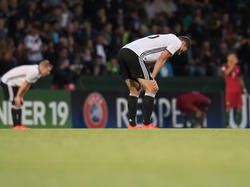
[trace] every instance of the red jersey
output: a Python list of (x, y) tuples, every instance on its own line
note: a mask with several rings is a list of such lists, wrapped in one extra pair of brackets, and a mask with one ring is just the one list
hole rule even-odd
[(226, 92), (238, 92), (240, 91), (241, 93), (241, 89), (240, 80), (241, 74), (240, 67), (237, 65), (235, 65), (231, 72), (227, 75), (225, 75), (225, 71), (230, 67), (226, 64), (223, 64), (222, 69), (222, 70), (226, 84)]
[(177, 106), (180, 110), (180, 111), (185, 113), (189, 115), (190, 114), (197, 111), (199, 108), (203, 109), (207, 107), (208, 107), (209, 103), (209, 99), (205, 96), (197, 92), (190, 92), (188, 93), (179, 95), (177, 98)]

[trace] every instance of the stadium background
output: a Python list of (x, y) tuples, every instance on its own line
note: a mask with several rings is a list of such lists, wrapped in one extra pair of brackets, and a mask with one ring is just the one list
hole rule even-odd
[[(86, 1), (80, 0), (67, 1), (55, 0), (36, 0), (32, 1), (22, 0), (1, 0), (0, 9), (0, 76), (13, 67), (24, 64), (34, 64), (43, 59), (49, 59), (54, 65), (52, 76), (38, 82), (24, 98), (28, 100), (25, 105), (27, 109), (24, 115), (26, 124), (34, 127), (87, 127), (82, 108), (89, 94), (96, 92), (102, 94), (107, 104), (107, 119), (105, 127), (126, 127), (125, 122), (118, 126), (117, 101), (111, 95), (116, 98), (121, 97), (126, 100), (127, 89), (118, 76), (119, 67), (116, 56), (120, 47), (135, 39), (157, 33), (173, 33), (177, 35), (189, 35), (192, 39), (192, 49), (186, 54), (175, 56), (169, 60), (159, 74), (158, 79), (160, 86), (159, 98), (163, 98), (171, 103), (171, 112), (160, 127), (182, 127), (177, 125), (180, 118), (174, 123), (172, 101), (180, 93), (194, 90), (212, 96), (213, 101), (208, 113), (208, 127), (224, 127), (223, 120), (224, 115), (223, 92), (224, 85), (220, 70), (221, 65), (225, 62), (227, 52), (232, 50), (237, 52), (240, 60), (240, 64), (249, 91), (249, 74), (250, 28), (249, 2), (242, 0), (231, 1), (213, 0), (180, 0), (176, 1), (168, 0), (147, 1), (137, 0), (118, 1), (110, 0), (90, 0)], [(8, 108), (1, 96), (0, 118), (0, 127), (8, 127)], [(242, 127), (249, 127), (249, 104), (244, 99)], [(162, 120), (159, 116), (159, 107), (156, 103), (156, 114), (158, 122)], [(97, 111), (102, 112), (101, 104), (96, 103)], [(99, 118), (94, 120), (103, 120), (103, 113), (99, 113)], [(163, 115), (166, 110), (163, 105)]]
[[(157, 78), (160, 89), (154, 112), (159, 126), (172, 127), (176, 118), (180, 128), (181, 119), (174, 107), (174, 99), (178, 94), (194, 90), (199, 91), (212, 97), (212, 103), (208, 112), (207, 127), (225, 127), (223, 123), (224, 101), (224, 82), (219, 70), (225, 59), (225, 54), (230, 50), (235, 50), (238, 54), (248, 90), (250, 83), (249, 75), (250, 17), (249, 11), (250, 5), (248, 0), (104, 0), (0, 0), (0, 76), (14, 66), (25, 64), (33, 64), (42, 59), (47, 58), (53, 63), (55, 67), (51, 76), (39, 80), (25, 96), (23, 120), (30, 130), (11, 130), (11, 121), (8, 103), (3, 101), (3, 97), (0, 89), (0, 186), (9, 187), (25, 187), (29, 186), (44, 187), (88, 186), (93, 187), (107, 186), (112, 187), (150, 187), (154, 186), (189, 187), (227, 187), (250, 186), (249, 178), (250, 168), (249, 129), (188, 129), (172, 128), (145, 130), (133, 130), (122, 128), (89, 129), (85, 128), (77, 129), (68, 127), (86, 127), (86, 120), (99, 125), (109, 127), (126, 127), (126, 102), (127, 88), (119, 77), (116, 56), (120, 47), (131, 40), (154, 33), (174, 33), (178, 35), (189, 34), (193, 43), (192, 50), (186, 54), (172, 58), (162, 70)], [(250, 99), (244, 101), (242, 127), (249, 127)], [(91, 118), (84, 118), (84, 107)]]

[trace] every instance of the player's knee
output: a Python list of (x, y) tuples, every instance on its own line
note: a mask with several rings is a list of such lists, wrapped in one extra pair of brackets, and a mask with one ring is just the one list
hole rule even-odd
[(148, 93), (156, 94), (158, 92), (159, 88), (151, 87), (153, 88), (148, 88), (144, 90)]
[(139, 90), (135, 88), (131, 88), (130, 90), (130, 94), (136, 95), (139, 96), (140, 94), (140, 88)]

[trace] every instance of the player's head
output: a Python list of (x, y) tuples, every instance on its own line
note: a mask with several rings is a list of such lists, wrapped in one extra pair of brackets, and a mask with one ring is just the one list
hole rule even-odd
[(227, 58), (227, 62), (230, 64), (237, 64), (238, 62), (238, 58), (235, 52), (230, 52), (229, 54), (228, 52)]
[(53, 67), (53, 64), (52, 66), (48, 60), (44, 60), (40, 62), (39, 67), (39, 71), (42, 76), (46, 76), (49, 75)]
[(191, 48), (191, 39), (187, 36), (179, 36), (180, 41), (181, 39), (182, 44), (179, 50), (178, 49), (178, 54), (180, 54), (184, 52), (185, 52)]

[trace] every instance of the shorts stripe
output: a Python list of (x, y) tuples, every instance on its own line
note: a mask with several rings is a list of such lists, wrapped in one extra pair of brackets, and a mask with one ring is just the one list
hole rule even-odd
[(143, 58), (148, 55), (155, 53), (161, 52), (165, 50), (167, 48), (165, 47), (160, 47), (162, 48), (157, 48), (149, 50), (146, 51), (142, 53), (139, 57), (140, 66), (141, 66), (145, 79), (149, 80), (150, 78), (149, 74), (145, 65)]
[(9, 99), (10, 101), (14, 101), (14, 95), (13, 88), (11, 86), (7, 85), (8, 87)]
[(139, 62), (144, 75), (144, 78), (148, 80), (151, 79), (149, 77), (149, 73), (148, 72), (145, 64), (143, 60), (144, 59), (139, 57)]

